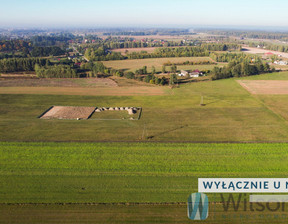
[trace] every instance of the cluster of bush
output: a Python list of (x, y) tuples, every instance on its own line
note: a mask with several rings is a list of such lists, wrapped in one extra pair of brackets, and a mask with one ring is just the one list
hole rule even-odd
[(141, 81), (152, 84), (160, 85), (164, 85), (168, 84), (168, 79), (164, 77), (164, 76), (160, 78), (156, 76), (153, 74), (147, 74), (144, 76), (138, 76), (136, 75), (132, 72), (131, 72), (124, 73), (123, 77), (130, 79), (135, 79), (139, 81)]

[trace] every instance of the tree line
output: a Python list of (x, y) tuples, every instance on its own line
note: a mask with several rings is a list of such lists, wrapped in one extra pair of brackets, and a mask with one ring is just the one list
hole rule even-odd
[(35, 65), (38, 64), (42, 66), (47, 65), (51, 64), (50, 63), (48, 59), (34, 58), (10, 58), (8, 59), (4, 59), (0, 60), (0, 72), (4, 72), (5, 73), (10, 72), (29, 71), (34, 71)]
[(59, 47), (55, 46), (51, 46), (53, 47), (34, 47), (30, 53), (32, 57), (42, 57), (51, 56), (49, 55), (55, 56), (64, 55), (66, 52)]
[(167, 66), (178, 65), (203, 65), (216, 64), (216, 63), (209, 60), (197, 61), (190, 61), (188, 60), (184, 62), (177, 62), (173, 63), (169, 61), (164, 63), (163, 65)]
[(288, 39), (288, 33), (286, 32), (272, 32), (258, 31), (254, 31), (228, 30), (208, 30), (202, 29), (201, 32), (207, 32), (207, 33), (215, 35), (234, 36), (245, 38), (262, 39), (280, 40), (284, 40), (287, 41)]
[(232, 77), (239, 77), (255, 75), (259, 74), (264, 73), (270, 72), (270, 67), (268, 63), (264, 63), (261, 61), (257, 61), (257, 62), (253, 64), (249, 63), (249, 61), (245, 60), (233, 60), (229, 62), (228, 66), (222, 67), (224, 68), (218, 67), (214, 67), (213, 71), (212, 80), (223, 79), (224, 79)]
[(288, 45), (271, 44), (270, 43), (260, 42), (256, 43), (258, 42), (250, 42), (248, 43), (249, 47), (257, 47), (259, 46), (264, 49), (267, 50), (277, 51), (282, 52), (288, 52)]
[(28, 42), (23, 40), (4, 40), (0, 41), (0, 52), (15, 51), (23, 50), (23, 48), (28, 48), (32, 45)]
[(80, 74), (72, 67), (68, 65), (61, 65), (45, 66), (41, 66), (37, 64), (35, 65), (35, 69), (36, 75), (40, 78), (76, 78), (80, 77)]
[(92, 48), (87, 48), (84, 55), (86, 55), (84, 56), (90, 60), (95, 61), (99, 61), (116, 60), (122, 60), (126, 58), (118, 52), (113, 52), (103, 49), (105, 48), (100, 47), (96, 49)]

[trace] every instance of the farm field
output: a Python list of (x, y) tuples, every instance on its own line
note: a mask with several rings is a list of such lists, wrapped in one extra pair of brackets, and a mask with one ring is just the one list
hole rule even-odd
[(238, 83), (246, 89), (252, 94), (257, 94), (284, 95), (282, 94), (287, 95), (288, 93), (288, 81), (282, 80), (238, 80)]
[[(129, 222), (144, 223), (148, 220), (157, 220), (161, 223), (187, 221), (186, 208), (186, 201), (189, 194), (197, 191), (197, 177), (274, 177), (286, 177), (287, 169), (288, 143), (260, 144), (211, 144), (167, 143), (46, 143), (0, 142), (0, 190), (1, 223), (9, 213), (14, 224), (16, 217), (22, 217), (21, 223), (36, 223), (42, 219), (47, 222), (52, 219), (60, 220), (64, 217), (74, 223), (80, 220), (92, 221), (93, 217), (98, 223), (109, 220), (114, 223)], [(209, 223), (224, 223), (220, 204), (216, 205), (216, 213), (213, 213), (213, 202), (210, 211)], [(212, 195), (207, 196), (212, 200), (219, 201), (219, 195)], [(36, 206), (30, 203), (44, 203)], [(253, 223), (254, 219), (244, 223)], [(115, 217), (115, 213), (120, 214)]]
[[(103, 63), (106, 67), (118, 69), (121, 69), (134, 72), (138, 69), (144, 67), (142, 66), (147, 66), (148, 71), (149, 73), (153, 65), (155, 67), (157, 72), (160, 72), (163, 64), (168, 62), (175, 63), (182, 63), (188, 61), (198, 62), (203, 61), (209, 61), (213, 62), (213, 60), (209, 57), (179, 57), (177, 58), (159, 58), (139, 59), (124, 60), (108, 61), (103, 61)], [(209, 66), (213, 68), (216, 65), (194, 65), (196, 70), (196, 68), (201, 69), (201, 66)], [(168, 70), (168, 65), (167, 68)]]
[(19, 79), (10, 77), (11, 78), (0, 78), (0, 87), (64, 87), (81, 88), (85, 87), (86, 88), (92, 88), (115, 87), (125, 87), (145, 86), (156, 87), (148, 83), (138, 81), (131, 79), (127, 79), (122, 77), (112, 76), (108, 77), (110, 78), (67, 78), (63, 79), (55, 78), (23, 78)]
[(0, 94), (41, 94), (65, 96), (66, 95), (89, 96), (138, 96), (144, 96), (163, 95), (168, 94), (169, 90), (168, 87), (158, 87), (152, 85), (148, 86), (139, 86), (135, 87), (131, 86), (123, 87), (118, 87), (110, 88), (112, 87), (92, 88), (85, 88), (81, 87), (77, 88), (65, 87), (10, 87), (4, 87), (0, 88)]
[(37, 79), (39, 78), (22, 79), (18, 79), (12, 78), (10, 79), (1, 79), (0, 86), (1, 87), (55, 87), (71, 87), (75, 88), (80, 87), (96, 88), (103, 87), (113, 87), (118, 86), (116, 82), (111, 79), (107, 78), (67, 78), (63, 79), (55, 78), (45, 78)]
[(237, 79), (246, 80), (288, 80), (288, 72), (277, 72), (275, 73), (269, 73), (258, 75), (243, 77)]
[[(189, 83), (174, 89), (149, 85), (133, 87), (133, 83), (125, 84), (125, 78), (115, 78), (116, 86), (93, 88), (63, 87), (0, 87), (0, 124), (4, 132), (0, 135), (0, 223), (5, 223), (8, 218), (10, 223), (45, 223), (58, 222), (77, 223), (81, 222), (94, 223), (145, 223), (149, 222), (168, 223), (184, 223), (188, 221), (186, 203), (188, 195), (197, 191), (197, 178), (202, 177), (287, 177), (287, 169), (288, 143), (259, 143), (263, 142), (286, 142), (288, 134), (288, 109), (287, 105), (288, 95), (252, 95), (236, 81), (241, 80), (245, 81), (262, 80), (288, 80), (288, 72), (284, 72), (234, 79)], [(133, 106), (142, 107), (143, 111), (140, 121), (132, 120), (44, 120), (36, 118), (52, 105), (82, 106), (89, 107), (110, 107)], [(234, 216), (233, 223), (243, 223), (243, 219), (235, 217), (238, 213), (229, 212), (229, 219), (219, 203), (209, 205), (210, 212), (206, 223), (230, 223)], [(120, 96), (122, 90), (128, 91), (132, 87), (138, 91), (144, 88), (148, 91), (138, 95), (134, 92)], [(244, 223), (263, 223), (263, 218), (246, 219)], [(286, 219), (275, 220), (269, 216), (269, 223), (286, 223)], [(219, 201), (221, 196), (208, 194), (209, 200)], [(203, 95), (206, 106), (199, 106), (201, 97)], [(19, 94), (7, 94), (8, 89), (14, 89)], [(157, 95), (151, 95), (151, 90), (162, 91)], [(247, 216), (246, 211), (239, 215)], [(254, 217), (256, 213), (247, 213)], [(80, 89), (85, 95), (80, 96)], [(230, 144), (218, 142), (234, 142)], [(235, 142), (250, 142), (254, 143), (237, 143)]]
[[(128, 92), (129, 87), (117, 88), (93, 88), (89, 89), (45, 87), (28, 88), (24, 87), (6, 87), (0, 88), (0, 125), (7, 130), (0, 137), (0, 141), (139, 141), (200, 142), (242, 142), (287, 141), (288, 129), (287, 120), (281, 115), (287, 112), (285, 95), (275, 95), (274, 102), (278, 102), (279, 107), (269, 101), (268, 105), (265, 97), (260, 99), (258, 95), (252, 95), (233, 79), (212, 81), (183, 84), (180, 88), (170, 89), (166, 87), (137, 87), (132, 88), (134, 92)], [(73, 120), (44, 120), (36, 118), (53, 105), (107, 107), (114, 107), (131, 106), (142, 107), (142, 115), (139, 121), (125, 120), (121, 121)], [(276, 73), (265, 75), (260, 75), (248, 79), (287, 79), (288, 73)], [(199, 106), (202, 95), (206, 106)]]
[[(7, 219), (12, 223), (18, 224), (47, 223), (86, 223), (132, 223), (180, 223), (178, 224), (193, 222), (187, 218), (187, 204), (143, 204), (115, 205), (111, 204), (105, 205), (85, 205), (81, 204), (49, 205), (39, 205), (0, 205), (0, 223), (7, 223)], [(214, 205), (214, 203), (208, 206), (210, 212), (208, 218), (205, 222), (210, 224), (249, 223), (253, 224), (258, 223), (287, 223), (286, 215), (281, 212), (266, 213), (260, 212), (224, 212), (221, 204)]]

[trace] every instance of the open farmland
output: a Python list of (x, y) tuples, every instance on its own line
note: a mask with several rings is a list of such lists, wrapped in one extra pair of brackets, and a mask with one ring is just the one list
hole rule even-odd
[[(0, 152), (0, 223), (5, 223), (8, 217), (11, 223), (27, 224), (56, 222), (79, 223), (83, 222), (92, 223), (147, 223), (151, 222), (166, 223), (187, 223), (186, 203), (188, 195), (197, 191), (197, 178), (202, 177), (256, 177), (286, 178), (287, 172), (288, 143), (228, 144), (214, 144), (206, 142), (286, 142), (288, 134), (288, 121), (287, 95), (252, 95), (238, 83), (236, 79), (221, 80), (185, 84), (178, 88), (172, 89), (153, 86), (155, 90), (163, 90), (162, 94), (150, 96), (148, 91), (142, 95), (119, 96), (120, 87), (80, 88), (87, 95), (79, 95), (78, 88), (36, 87), (32, 95), (32, 87), (1, 87), (0, 92), (9, 89), (21, 90), (21, 94), (0, 94), (0, 124), (4, 131), (1, 135)], [(60, 105), (94, 107), (122, 106), (129, 105), (142, 107), (143, 113), (139, 121), (121, 120), (44, 120), (36, 117), (52, 105)], [(231, 218), (222, 218), (227, 214), (220, 205), (211, 203), (208, 223), (231, 223)], [(288, 72), (241, 78), (241, 80), (288, 80)], [(263, 218), (245, 219), (245, 223), (263, 223)], [(273, 223), (287, 223), (286, 219), (275, 220), (269, 217), (264, 220)], [(221, 196), (208, 194), (209, 200), (219, 201)], [(246, 216), (247, 212), (239, 213), (228, 212), (232, 216), (242, 214)], [(243, 219), (236, 217), (234, 223), (243, 223)], [(201, 96), (204, 96), (204, 106), (200, 107)], [(87, 141), (104, 141), (96, 143), (79, 143)], [(64, 141), (75, 141), (72, 143), (56, 143)], [(205, 142), (205, 144), (189, 143), (187, 142)], [(260, 215), (272, 215), (268, 212)]]
[(110, 88), (112, 87), (92, 88), (81, 88), (60, 87), (62, 88), (56, 87), (6, 87), (0, 88), (0, 94), (36, 94), (59, 95), (66, 95), (89, 96), (143, 96), (164, 95), (168, 94), (168, 87), (158, 87), (152, 85), (148, 86), (138, 86), (118, 87)]
[(268, 94), (272, 95), (276, 94), (277, 95), (282, 94), (287, 95), (288, 93), (288, 81), (281, 80), (238, 80), (239, 84), (249, 91), (250, 93), (255, 94)]
[[(85, 222), (86, 223), (101, 224), (109, 222), (110, 223), (146, 223), (152, 223), (175, 224), (192, 223), (187, 217), (187, 207), (186, 203), (176, 204), (140, 204), (128, 203), (126, 204), (100, 204), (96, 205), (90, 204), (55, 204), (49, 205), (45, 204), (13, 205), (0, 205), (0, 223), (4, 223), (8, 220), (12, 223), (16, 224), (51, 223), (73, 223), (77, 224)], [(239, 224), (243, 223), (252, 224), (268, 223), (285, 224), (287, 223), (286, 212), (285, 213), (277, 211), (272, 213), (270, 212), (252, 212), (248, 211), (244, 212), (223, 212), (223, 208), (222, 204), (217, 204), (211, 203), (209, 206), (209, 215), (205, 223), (212, 224)], [(241, 202), (239, 206), (243, 206)], [(278, 205), (272, 205), (276, 207)]]
[(118, 86), (116, 82), (111, 79), (107, 78), (67, 78), (63, 79), (55, 78), (34, 78), (26, 79), (28, 78), (18, 79), (13, 78), (7, 79), (8, 78), (4, 79), (0, 79), (0, 87), (54, 87), (74, 87), (72, 88), (79, 87), (97, 88), (100, 87), (113, 87)]
[[(189, 144), (179, 143), (175, 144), (159, 143), (18, 143), (2, 143), (0, 145), (0, 184), (1, 190), (0, 205), (1, 211), (0, 222), (4, 222), (9, 213), (14, 223), (38, 223), (44, 216), (45, 222), (67, 219), (75, 223), (95, 219), (95, 223), (102, 223), (108, 220), (117, 223), (129, 222), (138, 223), (145, 223), (153, 217), (153, 220), (162, 223), (187, 221), (186, 210), (186, 201), (189, 194), (197, 191), (197, 177), (205, 177), (250, 177), (254, 178), (268, 177), (277, 178), (286, 177), (287, 171), (287, 158), (288, 143), (262, 144)], [(216, 213), (212, 212), (215, 207), (212, 202), (208, 223), (224, 223), (221, 205), (216, 205)], [(211, 201), (219, 199), (219, 195), (209, 194)], [(255, 219), (244, 222), (247, 223), (255, 223)], [(32, 203), (45, 203), (36, 206)], [(137, 214), (136, 218), (131, 212)], [(240, 214), (231, 212), (232, 215)], [(17, 221), (17, 217), (23, 217)]]
[[(212, 58), (206, 57), (179, 57), (177, 58), (159, 58), (139, 59), (124, 60), (108, 61), (103, 61), (103, 62), (105, 66), (110, 68), (121, 69), (134, 72), (138, 69), (144, 67), (142, 66), (147, 66), (149, 72), (153, 66), (156, 68), (157, 72), (160, 72), (163, 64), (168, 62), (175, 63), (182, 63), (187, 61), (198, 62), (205, 61), (209, 61), (213, 62)], [(201, 66), (210, 66), (208, 65), (193, 65), (196, 67), (200, 69), (201, 69)], [(209, 65), (213, 67), (216, 65)]]
[[(0, 88), (0, 124), (6, 131), (0, 137), (1, 141), (126, 141), (143, 141), (204, 142), (239, 142), (287, 141), (288, 131), (288, 126), (273, 105), (267, 106), (263, 101), (251, 94), (235, 81), (236, 79), (201, 82), (184, 84), (180, 88), (172, 89), (165, 87), (146, 87), (145, 91), (139, 87), (134, 87), (134, 92), (127, 92), (129, 87), (93, 88), (89, 89), (45, 87), (28, 88), (24, 87), (6, 87)], [(92, 120), (88, 121), (64, 120), (50, 120), (36, 119), (41, 113), (53, 105), (79, 106), (92, 107), (111, 107), (134, 106), (141, 107), (143, 112), (140, 120), (132, 122), (128, 120), (114, 121), (102, 121)], [(251, 77), (248, 79), (287, 79), (287, 73), (276, 73)], [(285, 113), (285, 97), (279, 98), (278, 103), (283, 103), (281, 113)], [(203, 96), (205, 106), (200, 106), (201, 96)]]

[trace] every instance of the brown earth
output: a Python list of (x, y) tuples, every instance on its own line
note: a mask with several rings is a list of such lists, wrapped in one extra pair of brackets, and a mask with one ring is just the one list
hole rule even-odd
[(284, 80), (237, 80), (237, 81), (240, 85), (251, 93), (254, 94), (269, 94), (273, 95), (280, 94), (288, 94), (288, 81)]
[(95, 109), (95, 107), (81, 107), (63, 106), (54, 106), (49, 110), (45, 113), (45, 114), (41, 116), (41, 119), (78, 119), (76, 118), (83, 119), (88, 119)]
[(42, 79), (36, 78), (0, 78), (0, 87), (16, 87), (20, 86), (27, 87), (42, 87), (40, 86), (47, 87), (95, 87), (116, 87), (117, 83), (111, 79), (107, 78), (68, 78), (63, 79), (51, 78), (52, 79), (44, 78), (40, 78)]
[(145, 86), (138, 86), (132, 87), (107, 87), (95, 88), (85, 87), (87, 88), (81, 87), (83, 88), (59, 87), (0, 87), (0, 94), (37, 94), (60, 95), (65, 95), (98, 96), (127, 96), (140, 95), (144, 96), (163, 95), (167, 94), (168, 87), (161, 87), (157, 86), (153, 87)]

